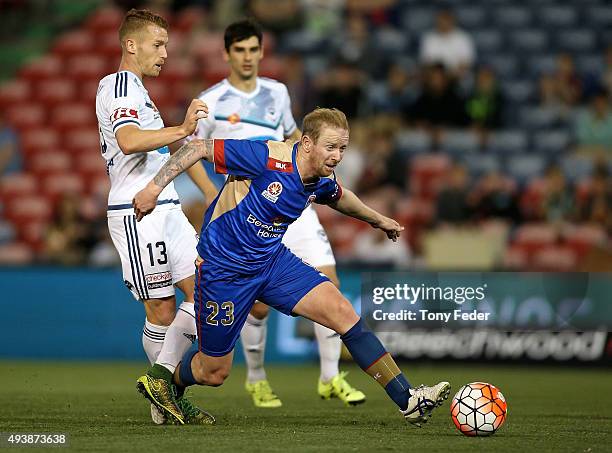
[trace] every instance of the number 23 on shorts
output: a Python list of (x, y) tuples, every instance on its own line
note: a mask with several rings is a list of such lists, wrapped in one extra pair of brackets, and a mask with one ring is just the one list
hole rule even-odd
[[(223, 326), (228, 326), (233, 324), (234, 320), (234, 303), (230, 301), (226, 301), (220, 304), (220, 306), (217, 302), (211, 301), (206, 301), (206, 309), (211, 310), (210, 314), (206, 318), (206, 323), (213, 326), (218, 326), (220, 321)], [(221, 310), (223, 318), (217, 320), (217, 317), (220, 313)]]

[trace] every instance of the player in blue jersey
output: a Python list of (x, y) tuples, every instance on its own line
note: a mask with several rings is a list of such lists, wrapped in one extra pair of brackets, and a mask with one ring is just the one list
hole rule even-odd
[(252, 305), (259, 300), (288, 315), (306, 317), (337, 332), (356, 362), (383, 387), (408, 422), (420, 427), (449, 395), (451, 384), (442, 381), (434, 386), (412, 387), (385, 348), (357, 314), (350, 303), (325, 276), (299, 259), (280, 242), (289, 224), (296, 220), (311, 202), (322, 203), (384, 231), (395, 242), (403, 229), (395, 220), (386, 217), (366, 206), (351, 191), (342, 189), (333, 176), (335, 168), (341, 161), (349, 140), (349, 129), (345, 115), (336, 109), (317, 109), (304, 117), (301, 140), (293, 146), (280, 142), (258, 142), (239, 140), (194, 140), (184, 145), (175, 153), (146, 187), (136, 195), (133, 202), (136, 216), (139, 220), (154, 210), (159, 195), (167, 184), (201, 158), (214, 163), (216, 172), (230, 175), (220, 193), (206, 211), (198, 245), (195, 300), (199, 350), (187, 353), (174, 373), (157, 364), (138, 380), (138, 390), (168, 416), (181, 425), (185, 417), (176, 403), (173, 386), (181, 388), (195, 384), (217, 386), (222, 384), (230, 372), (235, 344)]

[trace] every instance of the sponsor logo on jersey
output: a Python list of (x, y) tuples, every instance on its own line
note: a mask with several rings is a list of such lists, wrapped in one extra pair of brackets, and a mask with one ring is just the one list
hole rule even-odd
[(276, 216), (271, 220), (273, 225), (273, 226), (278, 227), (282, 225), (282, 223), (286, 221), (285, 217), (281, 216)]
[(263, 197), (272, 202), (272, 203), (276, 203), (281, 193), (282, 193), (283, 187), (281, 183), (276, 180), (268, 185), (267, 189), (262, 192)]
[(309, 207), (314, 201), (316, 199), (316, 195), (315, 194), (311, 194), (308, 198), (308, 199), (306, 203), (305, 208)]
[(246, 219), (247, 223), (249, 223), (259, 228), (257, 236), (265, 238), (277, 238), (281, 237), (286, 229), (280, 225), (274, 224), (270, 224), (263, 222), (256, 218), (253, 214), (249, 213)]
[(147, 284), (147, 289), (153, 289), (160, 288), (172, 285), (172, 273), (168, 271), (164, 272), (149, 274), (145, 274), (145, 280)]
[(114, 122), (122, 118), (130, 118), (139, 119), (137, 110), (133, 109), (125, 108), (117, 108), (113, 113), (111, 116), (111, 121)]
[(293, 172), (293, 168), (292, 163), (288, 162), (280, 161), (276, 159), (272, 158), (268, 158), (268, 161), (267, 168), (271, 170), (287, 173), (291, 173)]

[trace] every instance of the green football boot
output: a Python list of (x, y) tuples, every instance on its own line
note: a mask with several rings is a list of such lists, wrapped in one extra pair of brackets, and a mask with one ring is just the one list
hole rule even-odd
[(245, 382), (245, 390), (250, 394), (256, 407), (265, 408), (277, 408), (282, 406), (282, 402), (273, 391), (268, 381), (266, 380), (262, 380), (254, 383)]
[(213, 425), (217, 422), (214, 416), (198, 407), (194, 404), (184, 395), (176, 399), (177, 404), (184, 416), (185, 424), (192, 425)]
[(346, 380), (347, 372), (341, 372), (326, 384), (319, 379), (318, 386), (318, 393), (322, 399), (328, 400), (332, 398), (338, 398), (347, 405), (352, 406), (364, 403), (366, 399), (365, 394), (351, 386)]
[(162, 378), (154, 378), (146, 374), (137, 379), (137, 390), (146, 398), (165, 414), (168, 420), (181, 425), (185, 424), (185, 417), (182, 412), (176, 401), (174, 385)]

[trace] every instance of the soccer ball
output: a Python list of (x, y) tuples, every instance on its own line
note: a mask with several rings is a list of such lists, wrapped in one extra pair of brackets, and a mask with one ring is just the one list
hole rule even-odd
[(475, 382), (465, 385), (455, 394), (450, 407), (452, 420), (459, 431), (466, 436), (490, 436), (503, 425), (507, 415), (507, 404), (503, 395), (496, 387), (491, 384), (482, 382)]

